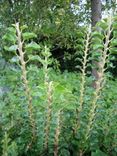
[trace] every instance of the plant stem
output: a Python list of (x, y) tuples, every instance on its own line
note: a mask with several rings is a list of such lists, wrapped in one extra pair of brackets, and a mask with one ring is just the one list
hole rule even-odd
[(101, 58), (101, 63), (99, 67), (99, 78), (96, 82), (96, 86), (97, 86), (93, 95), (94, 95), (92, 100), (91, 107), (90, 111), (88, 117), (89, 115), (89, 118), (86, 130), (85, 137), (85, 142), (88, 138), (93, 125), (94, 119), (96, 114), (97, 102), (100, 97), (100, 93), (102, 88), (103, 88), (104, 75), (105, 69), (105, 65), (107, 61), (108, 57), (108, 54), (107, 54), (110, 41), (110, 39), (109, 41), (112, 30), (111, 28), (112, 22), (111, 16), (109, 19), (108, 29), (106, 34), (105, 36), (104, 51), (103, 49), (102, 54), (100, 60)]
[(86, 35), (86, 42), (84, 50), (83, 59), (82, 65), (83, 65), (81, 70), (82, 72), (81, 78), (80, 93), (79, 101), (80, 105), (78, 109), (77, 107), (76, 113), (77, 111), (77, 118), (75, 132), (77, 132), (77, 131), (80, 127), (80, 114), (82, 110), (84, 99), (85, 86), (86, 80), (86, 71), (88, 59), (87, 56), (88, 58), (88, 53), (90, 42), (90, 31), (88, 31), (88, 33)]
[(52, 81), (47, 83), (46, 81), (47, 87), (47, 105), (48, 103), (47, 107), (46, 118), (45, 133), (45, 141), (44, 145), (45, 151), (48, 151), (48, 144), (49, 136), (50, 128), (51, 116), (52, 108), (51, 110), (52, 102), (52, 91), (53, 93)]
[(58, 156), (59, 140), (60, 132), (61, 127), (60, 123), (61, 117), (61, 110), (58, 111), (57, 120), (57, 126), (55, 131), (55, 135), (54, 146), (54, 156)]
[(86, 43), (84, 53), (83, 60), (83, 64), (82, 73), (81, 80), (80, 95), (80, 105), (78, 109), (79, 112), (83, 111), (82, 110), (84, 99), (85, 84), (86, 82), (86, 71), (88, 59), (87, 56), (88, 58), (88, 53), (89, 47), (90, 41), (89, 43), (90, 39), (90, 32), (88, 32), (86, 38)]
[[(34, 141), (36, 138), (36, 127), (34, 117), (33, 111), (32, 98), (29, 86), (28, 84), (27, 75), (26, 67), (26, 63), (24, 59), (25, 52), (23, 52), (23, 45), (22, 36), (22, 32), (20, 30), (19, 23), (16, 23), (15, 27), (16, 26), (17, 35), (18, 49), (20, 61), (21, 64), (22, 74), (23, 83), (25, 88), (25, 93), (27, 98), (28, 104), (28, 108), (29, 120), (30, 124), (32, 131), (31, 129), (32, 133), (32, 142), (34, 142)], [(31, 145), (32, 143), (30, 143), (30, 147)]]

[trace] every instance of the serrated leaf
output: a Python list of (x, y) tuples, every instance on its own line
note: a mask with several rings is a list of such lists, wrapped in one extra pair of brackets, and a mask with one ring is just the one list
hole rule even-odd
[(36, 38), (38, 36), (34, 33), (28, 32), (24, 32), (26, 33), (23, 33), (23, 38), (24, 40), (28, 40), (32, 38)]
[(30, 51), (35, 50), (39, 50), (40, 49), (40, 45), (36, 44), (38, 43), (32, 42), (31, 43), (26, 45), (25, 49)]

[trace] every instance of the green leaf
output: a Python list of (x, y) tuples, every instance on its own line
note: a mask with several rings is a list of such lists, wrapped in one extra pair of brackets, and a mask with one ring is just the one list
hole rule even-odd
[(16, 156), (18, 156), (18, 149), (17, 144), (13, 141), (9, 147), (8, 150), (9, 155)]
[(3, 48), (7, 51), (11, 51), (9, 52), (15, 51), (19, 48), (18, 47), (17, 45), (13, 45), (9, 47), (6, 46)]
[(98, 44), (96, 43), (100, 44), (104, 44), (103, 43), (102, 39), (101, 39), (97, 37), (93, 38), (92, 37), (92, 41), (93, 45), (95, 43)]
[(66, 90), (62, 85), (59, 84), (55, 87), (56, 91), (56, 92), (61, 93), (61, 94), (67, 91)]
[(92, 54), (92, 58), (94, 59), (98, 58), (97, 59), (102, 55), (101, 52), (97, 52), (93, 51)]
[(41, 62), (41, 58), (37, 55), (33, 56), (34, 55), (30, 55), (28, 56), (30, 61), (31, 59), (32, 61), (37, 60), (40, 62)]
[(107, 29), (108, 27), (107, 19), (105, 22), (105, 20), (101, 20), (101, 21), (97, 23), (97, 26), (101, 27), (103, 30)]
[(95, 37), (97, 37), (101, 39), (102, 41), (104, 37), (101, 33), (97, 32), (99, 31), (94, 31), (92, 34), (92, 38)]
[(83, 51), (84, 49), (84, 47), (82, 45), (78, 44), (77, 44), (75, 48), (78, 50), (79, 50)]
[(109, 50), (111, 54), (117, 54), (117, 48), (115, 47), (111, 48)]
[(15, 51), (19, 48), (18, 47), (17, 45), (13, 45), (9, 47), (8, 50), (9, 51)]
[(84, 37), (84, 33), (78, 31), (77, 34), (77, 35), (79, 38)]
[(115, 23), (117, 20), (117, 15), (115, 15), (113, 19), (114, 19)]
[(94, 50), (101, 49), (103, 48), (103, 45), (101, 44), (94, 44), (93, 47)]
[(16, 35), (6, 34), (3, 36), (3, 40), (9, 41), (13, 43), (17, 42), (16, 41)]
[(24, 40), (28, 40), (32, 38), (36, 38), (38, 36), (34, 33), (28, 32), (24, 32), (26, 33), (23, 33), (23, 38)]
[(15, 63), (15, 62), (19, 62), (19, 57), (17, 56), (16, 56), (12, 57), (12, 59), (10, 61), (10, 62)]
[(99, 150), (95, 150), (97, 151), (91, 153), (91, 156), (109, 156), (103, 152), (102, 151), (98, 149)]
[(64, 94), (71, 93), (69, 89), (66, 88), (63, 84), (57, 83), (55, 81), (54, 85), (55, 91), (57, 94), (62, 94), (63, 95)]
[(79, 38), (77, 41), (77, 43), (82, 44), (84, 44), (84, 39), (83, 38)]
[(62, 150), (61, 148), (61, 156), (70, 156), (70, 154), (69, 150), (63, 148)]
[(113, 39), (111, 43), (112, 46), (117, 46), (117, 39)]
[(35, 50), (39, 50), (40, 49), (40, 45), (36, 44), (38, 43), (32, 42), (31, 43), (26, 45), (25, 49), (30, 51)]
[(116, 30), (117, 30), (117, 23), (115, 21), (113, 24), (113, 29)]
[(113, 37), (116, 38), (117, 38), (117, 31), (113, 31)]
[(9, 27), (7, 30), (11, 33), (15, 34), (16, 33), (16, 29), (13, 27)]
[(21, 30), (24, 30), (28, 28), (28, 26), (27, 25), (23, 25), (22, 27), (21, 25)]

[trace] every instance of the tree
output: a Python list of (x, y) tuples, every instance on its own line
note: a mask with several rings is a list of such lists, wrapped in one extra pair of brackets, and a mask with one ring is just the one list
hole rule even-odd
[[(91, 19), (92, 27), (95, 27), (96, 23), (100, 21), (102, 16), (102, 4), (101, 0), (91, 0)], [(100, 77), (99, 78), (99, 73), (98, 69), (100, 66), (100, 61), (99, 60), (97, 61), (92, 61), (93, 65), (94, 66), (92, 70), (92, 74), (94, 77), (96, 81), (93, 83), (93, 87), (96, 88), (97, 86), (96, 87), (96, 82)], [(96, 29), (98, 29), (97, 27)]]
[(92, 26), (95, 26), (97, 22), (101, 20), (102, 14), (102, 9), (101, 11), (102, 5), (101, 0), (91, 0), (91, 16)]

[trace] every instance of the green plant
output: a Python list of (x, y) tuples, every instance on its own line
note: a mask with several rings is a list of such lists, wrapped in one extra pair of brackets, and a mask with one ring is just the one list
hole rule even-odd
[(5, 132), (4, 137), (2, 141), (3, 147), (2, 145), (3, 150), (1, 151), (3, 151), (2, 156), (7, 156), (12, 155), (13, 156), (17, 156), (18, 154), (17, 149), (18, 151), (17, 146), (18, 145), (14, 142), (11, 142), (11, 140), (8, 135), (7, 132)]
[(62, 111), (60, 109), (57, 114), (57, 126), (55, 131), (55, 135), (54, 146), (54, 156), (58, 156), (59, 144), (59, 139), (61, 126), (61, 115)]
[[(35, 141), (36, 137), (36, 128), (33, 109), (32, 101), (32, 97), (30, 92), (30, 88), (29, 88), (27, 76), (26, 63), (24, 59), (25, 55), (24, 57), (25, 52), (23, 52), (23, 43), (25, 39), (29, 39), (29, 38), (34, 36), (34, 37), (36, 36), (32, 33), (26, 33), (22, 34), (21, 30), (20, 31), (19, 23), (16, 23), (15, 28), (16, 28), (17, 40), (17, 45), (18, 45), (17, 47), (19, 54), (18, 56), (21, 64), (22, 74), (22, 78), (24, 86), (26, 96), (28, 103), (28, 108), (29, 122), (31, 127), (32, 135), (32, 140), (29, 144), (27, 148), (32, 148), (29, 146), (32, 146), (32, 143)], [(22, 40), (22, 36), (23, 34), (23, 42)], [(27, 46), (26, 47), (27, 49)], [(35, 46), (34, 47), (35, 49)]]
[[(10, 150), (14, 152), (14, 155), (49, 155), (59, 156), (94, 155), (111, 155), (116, 156), (116, 103), (117, 105), (116, 83), (108, 77), (106, 71), (110, 65), (110, 61), (112, 49), (113, 47), (115, 49), (116, 32), (117, 28), (115, 23), (116, 17), (110, 17), (107, 21), (105, 20), (98, 23), (99, 31), (88, 32), (87, 28), (82, 32), (78, 32), (79, 36), (76, 49), (80, 52), (80, 59), (77, 52), (77, 59), (81, 61), (80, 73), (71, 73), (66, 71), (61, 73), (52, 69), (52, 56), (47, 41), (43, 44), (39, 44), (33, 41), (37, 34), (31, 33), (26, 31), (26, 26), (19, 26), (19, 23), (13, 25), (5, 36), (2, 38), (10, 44), (5, 47), (6, 51), (12, 52), (13, 58), (10, 59), (1, 76), (0, 84), (4, 88), (5, 84), (10, 89), (1, 96), (1, 101), (0, 110), (2, 110), (0, 114), (0, 138), (4, 141), (0, 142), (0, 154), (9, 155)], [(92, 76), (87, 74), (87, 72), (90, 68), (92, 59), (101, 62), (101, 63), (98, 69), (100, 80), (95, 80), (97, 87), (93, 88), (91, 85), (94, 80)], [(5, 131), (7, 127), (7, 132)]]

